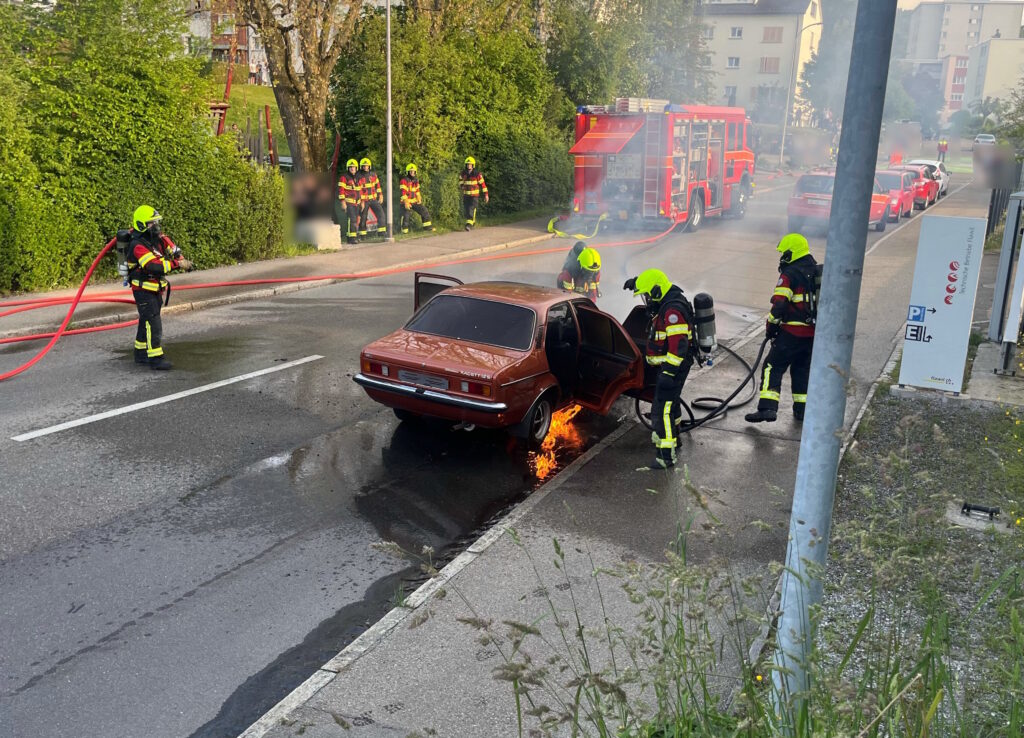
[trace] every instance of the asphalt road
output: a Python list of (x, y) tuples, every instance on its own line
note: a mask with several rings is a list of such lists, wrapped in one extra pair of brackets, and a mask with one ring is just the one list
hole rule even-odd
[[(302, 291), (268, 301), (245, 303), (168, 318), (165, 343), (177, 369), (169, 373), (148, 372), (131, 364), (131, 331), (67, 338), (38, 367), (0, 388), (0, 644), (0, 736), (234, 736), (393, 605), (404, 583), (417, 580), (416, 570), (370, 545), (388, 539), (416, 552), (429, 545), (442, 557), (455, 551), (489, 520), (536, 487), (527, 457), (501, 434), (402, 425), (351, 382), (360, 346), (402, 324), (412, 310), (410, 274)], [(623, 280), (652, 265), (662, 268), (691, 295), (705, 289), (717, 298), (719, 338), (727, 342), (762, 320), (776, 271), (775, 244), (785, 228), (784, 206), (792, 180), (765, 183), (743, 221), (708, 221), (700, 232), (673, 235), (655, 244), (605, 247), (601, 307), (623, 319), (634, 301), (620, 289)], [(464, 280), (495, 278), (552, 284), (563, 254), (520, 256), (506, 251), (501, 258), (445, 269)], [(17, 435), (269, 368), (279, 371), (26, 441), (11, 440)], [(579, 424), (589, 444), (606, 435), (626, 412), (624, 403), (608, 419), (581, 415)], [(0, 347), (0, 372), (22, 363), (33, 346)], [(820, 256), (823, 239), (814, 238), (811, 246)]]

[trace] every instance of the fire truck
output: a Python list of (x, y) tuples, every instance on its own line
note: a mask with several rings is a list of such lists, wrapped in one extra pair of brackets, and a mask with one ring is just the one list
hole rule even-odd
[(575, 142), (569, 153), (575, 155), (573, 212), (587, 220), (604, 215), (606, 219), (640, 227), (660, 227), (684, 223), (695, 231), (707, 216), (726, 214), (742, 218), (752, 191), (755, 160), (746, 140), (749, 120), (743, 108), (695, 105), (675, 105), (666, 100), (618, 98), (613, 106), (581, 106), (576, 113)]

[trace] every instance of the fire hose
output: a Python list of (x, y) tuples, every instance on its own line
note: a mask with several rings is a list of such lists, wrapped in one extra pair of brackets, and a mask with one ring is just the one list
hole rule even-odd
[[(41, 298), (14, 300), (0, 303), (0, 317), (38, 309), (69, 304), (69, 309), (57, 331), (0, 339), (0, 345), (22, 342), (49, 339), (48, 343), (29, 361), (14, 369), (0, 375), (1, 382), (23, 373), (40, 361), (63, 336), (84, 334), (118, 329), (136, 325), (136, 320), (78, 329), (66, 329), (79, 303), (125, 303), (134, 304), (134, 300), (124, 297), (124, 290), (100, 293), (83, 298), (83, 292), (103, 257), (114, 247), (115, 239), (111, 239), (97, 255), (89, 267), (75, 295), (69, 298)], [(186, 290), (324, 281), (334, 281), (364, 279), (404, 273), (427, 267), (431, 268), (559, 253), (565, 250), (561, 247), (511, 253), (493, 254), (357, 272), (328, 275), (252, 279), (181, 285), (174, 286), (175, 292)], [(602, 249), (653, 243), (667, 236), (677, 225), (673, 224), (667, 230), (647, 238), (599, 244)]]

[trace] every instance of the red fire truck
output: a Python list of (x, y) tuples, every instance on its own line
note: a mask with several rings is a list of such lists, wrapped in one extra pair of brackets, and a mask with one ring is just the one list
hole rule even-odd
[(747, 146), (748, 119), (743, 108), (694, 105), (674, 105), (664, 100), (619, 98), (614, 106), (582, 106), (577, 111), (574, 146), (569, 151), (575, 156), (573, 213), (588, 219), (606, 214), (606, 218), (636, 226), (687, 223), (690, 229), (699, 228), (705, 216), (728, 214), (742, 218), (752, 191), (754, 154)]

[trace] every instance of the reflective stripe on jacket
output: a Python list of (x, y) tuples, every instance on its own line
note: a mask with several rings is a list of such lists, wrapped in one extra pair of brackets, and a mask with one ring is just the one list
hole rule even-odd
[(767, 319), (768, 325), (777, 325), (783, 330), (797, 337), (814, 337), (814, 324), (810, 322), (811, 317), (808, 299), (813, 283), (816, 263), (812, 256), (808, 255), (786, 266), (781, 273), (771, 299), (772, 306)]
[(400, 181), (401, 203), (407, 208), (413, 204), (419, 204), (423, 202), (419, 179), (402, 178)]
[(168, 236), (160, 236), (157, 244), (151, 244), (145, 234), (133, 231), (129, 246), (127, 263), (129, 283), (133, 290), (141, 290), (160, 293), (169, 284), (162, 277), (178, 267), (176, 262), (166, 257), (177, 248)]
[(688, 323), (681, 303), (674, 299), (673, 291), (681, 297), (681, 290), (673, 285), (663, 299), (657, 316), (653, 322), (646, 349), (646, 362), (651, 365), (662, 366), (662, 371), (674, 376), (674, 370), (686, 360), (690, 353), (691, 327)]
[(485, 181), (481, 173), (477, 170), (468, 173), (464, 168), (459, 175), (459, 184), (462, 194), (466, 196), (473, 196), (488, 195), (488, 190)]
[(361, 185), (357, 177), (346, 172), (341, 177), (339, 181), (339, 199), (346, 205), (358, 205), (361, 201), (362, 196), (361, 189)]

